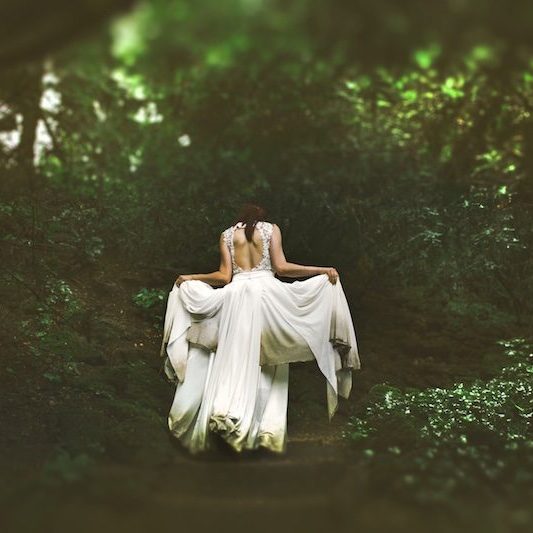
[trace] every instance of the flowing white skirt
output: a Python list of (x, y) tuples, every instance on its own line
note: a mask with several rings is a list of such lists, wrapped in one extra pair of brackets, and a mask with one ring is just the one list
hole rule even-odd
[(325, 274), (290, 283), (279, 281), (270, 270), (236, 273), (230, 283), (218, 289), (198, 280), (192, 280), (173, 287), (168, 298), (161, 354), (165, 357), (165, 374), (177, 387), (168, 418), (169, 430), (193, 453), (205, 450), (211, 446), (214, 433), (220, 434), (236, 451), (262, 446), (279, 453), (285, 450), (287, 433), (288, 366), (290, 362), (315, 360), (326, 379), (328, 410), (331, 419), (337, 407), (337, 396), (349, 397), (352, 385), (352, 370), (360, 368), (355, 331), (340, 280), (333, 286)]

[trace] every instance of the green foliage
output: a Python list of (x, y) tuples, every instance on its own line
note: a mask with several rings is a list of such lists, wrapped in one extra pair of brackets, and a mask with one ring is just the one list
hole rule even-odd
[(426, 48), (415, 50), (413, 57), (418, 66), (423, 69), (427, 69), (431, 67), (435, 60), (441, 53), (441, 47), (437, 43), (433, 43), (432, 45)]
[(59, 448), (53, 457), (47, 461), (43, 468), (43, 480), (50, 484), (70, 484), (78, 482), (85, 478), (92, 463), (90, 457), (84, 453), (74, 455), (64, 449)]
[(49, 372), (45, 373), (42, 375), (49, 381), (55, 383), (59, 383), (61, 382), (61, 378), (59, 375)]
[[(519, 340), (504, 344), (510, 363), (493, 379), (465, 382), (461, 366), (446, 357), (452, 346), (443, 323), (454, 326), (460, 337), (510, 336), (530, 325), (533, 313), (532, 180), (533, 47), (530, 38), (533, 3), (492, 0), (327, 1), (146, 0), (76, 44), (49, 52), (47, 61), (7, 69), (0, 83), (0, 250), (0, 335), (6, 340), (3, 391), (24, 390), (31, 378), (37, 405), (42, 409), (42, 438), (63, 446), (44, 468), (49, 482), (71, 484), (89, 472), (88, 456), (104, 454), (112, 460), (154, 465), (171, 461), (176, 451), (164, 436), (168, 392), (152, 367), (143, 360), (160, 328), (166, 292), (153, 287), (168, 286), (174, 274), (213, 270), (218, 266), (218, 239), (242, 202), (253, 196), (269, 209), (269, 219), (280, 224), (289, 261), (338, 266), (363, 329), (363, 351), (393, 353), (398, 339), (365, 336), (374, 317), (397, 317), (394, 301), (370, 315), (364, 307), (376, 295), (407, 296), (413, 307), (412, 335), (401, 340), (437, 357), (444, 380), (458, 379), (454, 386), (420, 390), (374, 385), (347, 432), (364, 464), (369, 488), (426, 501), (493, 490), (504, 496), (531, 487), (531, 347)], [(404, 382), (427, 383), (426, 366), (412, 367)], [(33, 154), (34, 131), (46, 131), (51, 138)], [(401, 355), (382, 361), (388, 372), (404, 369)], [(116, 260), (128, 265), (128, 272), (107, 268)], [(123, 313), (131, 301), (144, 315)], [(148, 315), (154, 329), (137, 327)], [(475, 373), (472, 353), (467, 374)]]
[[(532, 266), (528, 250), (533, 237), (530, 229), (525, 147), (531, 134), (526, 123), (532, 101), (531, 87), (523, 73), (531, 67), (525, 55), (504, 54), (496, 36), (486, 35), (480, 42), (447, 41), (447, 34), (425, 35), (425, 24), (413, 13), (409, 21), (391, 23), (399, 43), (397, 60), (391, 65), (373, 48), (374, 62), (368, 65), (364, 54), (352, 48), (353, 28), (343, 25), (354, 12), (343, 13), (336, 3), (327, 10), (314, 2), (298, 2), (290, 12), (276, 3), (247, 7), (241, 2), (218, 3), (207, 1), (193, 7), (185, 0), (146, 2), (112, 24), (110, 48), (100, 44), (77, 46), (57, 56), (52, 72), (57, 79), (45, 86), (61, 95), (59, 107), (45, 113), (53, 123), (55, 144), (43, 153), (38, 168), (61, 201), (44, 212), (39, 224), (47, 242), (80, 265), (97, 261), (106, 251), (122, 253), (141, 264), (171, 264), (193, 270), (212, 270), (218, 262), (218, 233), (230, 223), (240, 203), (253, 195), (269, 207), (271, 219), (281, 224), (289, 256), (304, 262), (336, 264), (342, 272), (357, 273), (360, 288), (381, 285), (424, 288), (425, 296), (495, 307), (505, 319), (523, 322), (531, 312)], [(338, 34), (326, 36), (319, 28), (325, 11), (337, 23)], [(20, 245), (26, 237), (15, 228), (6, 237)], [(286, 30), (286, 39), (270, 39), (273, 28)], [(425, 44), (415, 43), (409, 36), (426, 35)], [(139, 306), (149, 305), (149, 297), (139, 297)], [(19, 216), (32, 216), (22, 208)], [(363, 15), (372, 20), (372, 9)], [(21, 208), (16, 202), (8, 210)]]
[(133, 302), (144, 311), (148, 311), (156, 306), (161, 304), (165, 299), (167, 294), (164, 290), (143, 288), (133, 296)]
[(501, 342), (509, 359), (509, 363), (498, 376), (488, 381), (460, 382), (449, 388), (432, 388), (424, 390), (401, 390), (383, 385), (374, 387), (360, 416), (352, 420), (346, 436), (352, 440), (372, 467), (379, 470), (387, 467), (392, 489), (403, 491), (422, 501), (444, 499), (457, 492), (472, 490), (485, 490), (510, 491), (521, 485), (528, 486), (533, 482), (531, 456), (533, 445), (532, 419), (533, 413), (533, 346), (521, 338)]
[(47, 295), (45, 301), (48, 306), (58, 307), (62, 307), (64, 316), (67, 318), (73, 314), (80, 310), (80, 305), (75, 298), (73, 292), (68, 283), (63, 280), (54, 280), (48, 282), (46, 287), (47, 291)]

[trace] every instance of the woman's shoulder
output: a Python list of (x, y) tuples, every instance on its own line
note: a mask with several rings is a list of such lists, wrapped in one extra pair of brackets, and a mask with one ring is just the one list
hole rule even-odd
[(233, 226), (230, 226), (222, 231), (220, 235), (221, 239), (223, 239), (225, 243), (229, 245), (231, 238), (231, 231), (233, 228)]
[(277, 225), (269, 221), (265, 221), (265, 220), (260, 222), (265, 230), (270, 236), (274, 230), (274, 229), (276, 226)]
[(274, 230), (280, 231), (279, 225), (275, 223), (267, 221), (263, 222), (265, 223), (266, 227), (271, 234)]
[[(262, 221), (258, 221), (257, 225), (261, 225), (265, 228), (271, 231), (276, 227), (280, 227), (276, 224), (265, 220), (260, 220)], [(226, 236), (230, 234), (234, 228), (239, 227), (239, 224), (235, 224), (228, 227), (221, 232), (221, 236)]]
[(234, 224), (229, 226), (221, 232), (223, 233), (221, 234), (227, 234), (231, 232), (234, 228), (238, 227), (238, 224)]
[(269, 221), (264, 220), (260, 222), (267, 227), (268, 227), (272, 228), (276, 226), (276, 224)]

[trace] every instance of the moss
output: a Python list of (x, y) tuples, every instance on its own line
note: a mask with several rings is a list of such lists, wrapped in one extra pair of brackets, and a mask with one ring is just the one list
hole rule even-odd
[(80, 404), (61, 406), (54, 410), (53, 418), (58, 432), (57, 443), (63, 448), (74, 454), (85, 453), (96, 456), (105, 452), (106, 435), (111, 430), (113, 423), (108, 414), (99, 408), (98, 403), (93, 403), (85, 402)]
[(168, 432), (165, 416), (136, 402), (118, 401), (108, 401), (107, 410), (113, 418), (114, 422), (105, 435), (105, 447), (109, 457), (119, 462), (137, 463), (147, 465), (154, 465), (163, 464), (171, 460), (174, 450)]

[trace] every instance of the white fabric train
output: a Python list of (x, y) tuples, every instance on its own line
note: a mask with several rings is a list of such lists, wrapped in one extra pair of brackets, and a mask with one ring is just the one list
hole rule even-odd
[(168, 296), (161, 353), (165, 358), (164, 370), (168, 379), (178, 385), (168, 418), (169, 430), (193, 453), (210, 449), (214, 432), (218, 433), (237, 451), (262, 446), (277, 452), (285, 451), (287, 435), (288, 366), (290, 362), (315, 360), (326, 379), (328, 412), (331, 419), (337, 408), (338, 394), (348, 399), (352, 386), (352, 370), (360, 368), (355, 332), (346, 298), (340, 280), (332, 285), (325, 274), (290, 283), (277, 279), (272, 271), (264, 269), (234, 273), (231, 283), (216, 289), (199, 280), (185, 281), (179, 288), (174, 285)]

